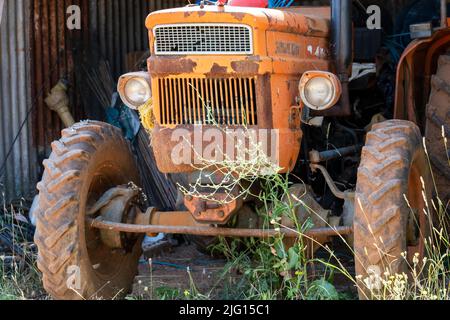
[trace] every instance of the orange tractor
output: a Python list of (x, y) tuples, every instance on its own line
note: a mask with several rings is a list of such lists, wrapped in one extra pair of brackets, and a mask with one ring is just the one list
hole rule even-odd
[[(140, 176), (130, 146), (119, 129), (104, 123), (93, 121), (81, 122), (63, 131), (61, 140), (52, 143), (53, 153), (44, 163), (45, 173), (39, 185), (39, 201), (35, 214), (37, 221), (36, 241), (39, 251), (38, 265), (43, 274), (44, 285), (50, 294), (59, 299), (74, 299), (97, 296), (110, 298), (129, 289), (136, 274), (143, 236), (162, 233), (191, 235), (197, 237), (268, 237), (280, 234), (287, 238), (298, 237), (287, 220), (285, 229), (264, 228), (258, 223), (257, 204), (252, 197), (242, 197), (236, 188), (219, 188), (208, 198), (201, 192), (193, 193), (188, 188), (200, 180), (224, 185), (224, 172), (199, 170), (195, 162), (197, 152), (181, 157), (174, 151), (186, 142), (200, 153), (226, 139), (229, 132), (254, 130), (258, 137), (266, 137), (266, 144), (275, 146), (271, 155), (280, 173), (292, 175), (293, 184), (290, 192), (315, 212), (300, 208), (298, 219), (303, 222), (312, 217), (316, 225), (305, 234), (321, 243), (335, 236), (346, 236), (354, 247), (357, 274), (364, 278), (389, 266), (392, 273), (406, 271), (407, 263), (399, 257), (404, 252), (425, 254), (424, 239), (429, 231), (429, 218), (424, 214), (427, 203), (436, 193), (431, 182), (430, 167), (423, 145), (423, 135), (428, 136), (428, 150), (438, 177), (441, 195), (449, 191), (447, 156), (441, 137), (442, 128), (449, 134), (450, 58), (447, 54), (450, 41), (444, 0), (441, 29), (421, 24), (412, 27), (424, 38), (413, 41), (399, 62), (395, 106), (391, 113), (383, 111), (384, 102), (375, 92), (374, 79), (378, 74), (363, 64), (356, 64), (356, 38), (352, 21), (352, 1), (332, 1), (329, 7), (294, 7), (274, 9), (238, 6), (220, 1), (155, 12), (147, 17), (151, 54), (148, 60), (148, 72), (126, 74), (120, 78), (118, 89), (124, 104), (147, 115), (141, 118), (150, 131), (157, 165), (162, 173), (183, 175), (187, 183), (182, 189), (178, 211), (161, 212), (154, 208), (143, 208), (140, 193)], [(196, 131), (204, 132), (220, 129), (216, 139), (202, 139), (197, 145)], [(75, 286), (67, 285), (75, 274)], [(229, 161), (240, 161), (236, 154)]]

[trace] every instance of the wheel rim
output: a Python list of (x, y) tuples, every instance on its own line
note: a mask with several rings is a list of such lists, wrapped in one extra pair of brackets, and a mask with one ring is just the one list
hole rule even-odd
[[(124, 264), (125, 256), (126, 252), (122, 250), (115, 250), (108, 247), (101, 241), (100, 232), (98, 229), (91, 228), (85, 221), (85, 228), (84, 232), (85, 236), (85, 248), (89, 258), (89, 262), (96, 276), (105, 280), (111, 280), (116, 275), (120, 273)], [(108, 163), (99, 167), (91, 180), (87, 197), (87, 206), (92, 205), (108, 190), (124, 183), (124, 177), (120, 174), (121, 170), (112, 164)], [(112, 175), (111, 172), (117, 173)], [(86, 211), (84, 209), (84, 217)]]

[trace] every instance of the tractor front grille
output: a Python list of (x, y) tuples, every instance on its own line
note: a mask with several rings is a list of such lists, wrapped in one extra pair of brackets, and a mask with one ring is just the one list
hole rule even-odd
[(233, 24), (197, 24), (186, 24), (162, 25), (154, 27), (155, 47), (155, 54), (159, 55), (202, 54), (253, 54), (252, 30), (249, 26)]
[(257, 125), (256, 81), (256, 77), (241, 77), (237, 78), (158, 78), (159, 110), (160, 117), (159, 121), (161, 125), (181, 125), (206, 124), (229, 125), (243, 125), (248, 126)]

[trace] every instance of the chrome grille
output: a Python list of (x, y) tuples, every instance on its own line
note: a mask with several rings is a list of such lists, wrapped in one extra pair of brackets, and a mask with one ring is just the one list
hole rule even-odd
[(177, 125), (208, 124), (231, 125), (257, 125), (256, 94), (256, 82), (255, 78), (245, 78), (162, 78), (158, 79), (158, 93), (159, 121), (161, 125)]
[(158, 55), (198, 54), (253, 54), (252, 31), (250, 27), (245, 25), (229, 24), (177, 24), (175, 25), (162, 25), (154, 27), (155, 47), (155, 53)]

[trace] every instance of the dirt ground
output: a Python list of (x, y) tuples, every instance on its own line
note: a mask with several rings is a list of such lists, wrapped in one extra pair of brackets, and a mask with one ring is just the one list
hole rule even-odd
[[(149, 259), (143, 256), (139, 268), (139, 274), (136, 278), (132, 297), (139, 299), (176, 299), (184, 296), (185, 292), (193, 289), (200, 294), (212, 299), (227, 299), (224, 286), (239, 280), (239, 274), (231, 274), (223, 275), (224, 269), (227, 263), (226, 259), (217, 258), (199, 252), (194, 245), (184, 243), (178, 246), (168, 246)], [(336, 273), (334, 277), (334, 285), (344, 299), (353, 299), (357, 295), (352, 283), (341, 274)], [(335, 243), (336, 255), (350, 273), (354, 275), (354, 261), (351, 252), (338, 243)], [(317, 263), (313, 268), (312, 273), (322, 274), (324, 267)], [(327, 259), (326, 253), (318, 251), (317, 257)]]
[(194, 284), (196, 290), (201, 294), (208, 294), (217, 295), (221, 286), (218, 282), (226, 264), (226, 260), (210, 256), (199, 252), (194, 245), (189, 245), (185, 243), (178, 246), (170, 247), (165, 249), (160, 253), (155, 255), (151, 258), (142, 257), (139, 267), (139, 274), (135, 280), (133, 296), (134, 295), (144, 299), (152, 299), (171, 298), (170, 295), (184, 295), (185, 290), (191, 290)]

